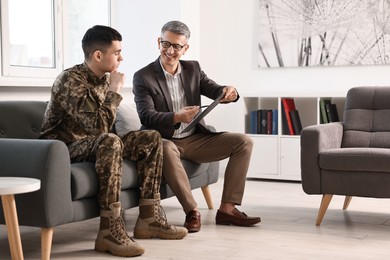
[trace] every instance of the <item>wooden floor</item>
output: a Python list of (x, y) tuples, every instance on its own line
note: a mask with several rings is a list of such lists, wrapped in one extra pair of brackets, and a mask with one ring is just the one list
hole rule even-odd
[[(137, 259), (207, 259), (244, 259), (382, 259), (390, 259), (390, 201), (386, 199), (353, 198), (348, 211), (342, 211), (343, 197), (335, 196), (332, 201), (320, 227), (314, 226), (321, 197), (316, 195), (306, 195), (302, 190), (301, 183), (260, 181), (248, 180), (243, 205), (238, 208), (250, 215), (261, 215), (262, 221), (259, 225), (252, 227), (215, 226), (215, 210), (208, 210), (200, 190), (194, 191), (202, 214), (202, 230), (197, 233), (189, 234), (184, 240), (166, 241), (157, 239), (137, 241), (146, 249), (145, 254)], [(98, 218), (87, 221), (65, 225), (55, 228), (51, 259), (119, 259), (108, 254), (97, 253), (93, 249), (99, 222)], [(21, 227), (21, 233), (25, 259), (40, 259), (40, 230), (36, 228)], [(184, 215), (176, 198), (170, 198), (162, 202), (169, 220), (172, 224), (183, 225)], [(0, 259), (10, 259), (5, 226), (0, 226)], [(129, 233), (131, 234), (138, 212), (137, 208), (125, 211), (125, 219)], [(211, 186), (214, 203), (218, 206), (223, 182), (222, 178), (218, 183)]]

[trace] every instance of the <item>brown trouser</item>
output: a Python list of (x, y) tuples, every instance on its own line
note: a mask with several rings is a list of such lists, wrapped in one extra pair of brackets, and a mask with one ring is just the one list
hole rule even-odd
[(198, 206), (193, 197), (187, 175), (180, 160), (181, 158), (200, 163), (216, 161), (229, 158), (224, 177), (224, 187), (221, 201), (241, 205), (244, 191), (247, 172), (249, 165), (253, 144), (252, 139), (244, 134), (223, 132), (225, 133), (198, 133), (182, 139), (163, 139), (164, 154), (163, 173), (165, 180), (175, 194), (186, 213)]
[(148, 199), (153, 199), (155, 194), (159, 193), (162, 173), (162, 140), (160, 135), (157, 131), (151, 130), (139, 131), (130, 132), (121, 138), (112, 133), (104, 133), (96, 137), (87, 138), (74, 142), (68, 146), (72, 162), (90, 161), (95, 162), (96, 171), (99, 178), (99, 191), (98, 198), (101, 209), (109, 209), (108, 207), (111, 203), (118, 202), (121, 190), (122, 168), (123, 158), (128, 158), (136, 162), (136, 169), (139, 177), (141, 189), (141, 198)]

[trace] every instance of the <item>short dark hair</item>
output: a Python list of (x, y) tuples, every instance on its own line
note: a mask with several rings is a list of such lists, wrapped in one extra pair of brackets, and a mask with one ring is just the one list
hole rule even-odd
[(177, 34), (184, 35), (187, 39), (187, 41), (190, 37), (190, 31), (187, 25), (182, 22), (178, 21), (169, 21), (163, 26), (161, 30), (161, 34), (164, 34), (165, 31), (170, 31)]
[(122, 37), (120, 33), (116, 30), (110, 27), (101, 25), (96, 25), (87, 30), (82, 40), (82, 48), (84, 53), (84, 57), (87, 61), (95, 51), (98, 50), (105, 52), (109, 47), (112, 43), (112, 41), (122, 41)]

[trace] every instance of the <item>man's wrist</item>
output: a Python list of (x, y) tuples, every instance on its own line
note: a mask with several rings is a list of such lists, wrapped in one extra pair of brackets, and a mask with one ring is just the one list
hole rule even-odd
[(180, 123), (180, 119), (178, 114), (175, 112), (173, 114), (173, 125), (177, 125), (175, 124)]

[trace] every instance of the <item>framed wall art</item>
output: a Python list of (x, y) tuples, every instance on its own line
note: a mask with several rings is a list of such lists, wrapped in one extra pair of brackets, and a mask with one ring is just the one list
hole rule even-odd
[(324, 66), (367, 65), (382, 65), (390, 63), (390, 0), (258, 0), (257, 22), (258, 40), (257, 45), (258, 67), (263, 68), (267, 67)]

